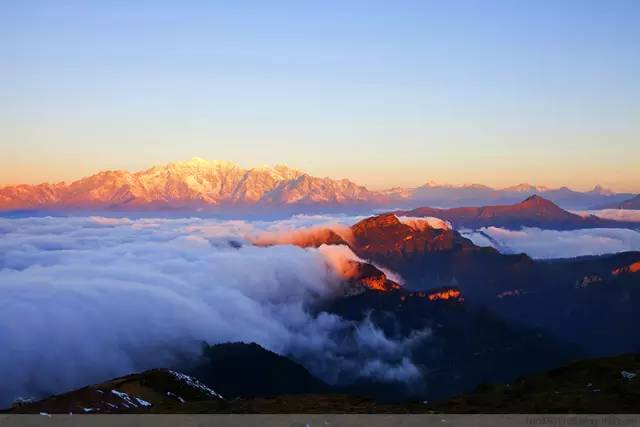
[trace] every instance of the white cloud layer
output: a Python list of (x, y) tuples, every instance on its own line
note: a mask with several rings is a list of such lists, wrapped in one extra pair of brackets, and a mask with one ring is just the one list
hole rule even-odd
[(578, 211), (576, 213), (584, 216), (589, 215), (594, 215), (606, 219), (616, 220), (621, 221), (638, 222), (640, 227), (640, 210), (618, 209), (606, 209), (602, 210), (598, 210)]
[(14, 398), (46, 395), (152, 367), (170, 366), (181, 358), (196, 356), (202, 342), (253, 341), (279, 353), (291, 355), (329, 383), (345, 379), (345, 375), (373, 377), (384, 380), (412, 380), (420, 375), (408, 356), (413, 344), (427, 337), (428, 331), (419, 331), (409, 337), (390, 339), (366, 320), (357, 324), (328, 313), (315, 311), (313, 306), (341, 292), (339, 260), (355, 257), (347, 247), (304, 249), (287, 245), (259, 247), (246, 243), (254, 235), (336, 222), (334, 217), (298, 217), (275, 223), (256, 223), (194, 219), (121, 219), (95, 218), (50, 218), (0, 219), (0, 406), (6, 406)]
[(462, 234), (480, 246), (492, 246), (504, 253), (525, 253), (534, 258), (544, 259), (553, 258), (563, 258), (590, 255), (598, 255), (625, 251), (640, 250), (640, 232), (628, 229), (585, 229), (565, 231), (547, 230), (536, 228), (526, 228), (516, 231), (495, 227), (486, 227), (477, 231), (461, 230)]

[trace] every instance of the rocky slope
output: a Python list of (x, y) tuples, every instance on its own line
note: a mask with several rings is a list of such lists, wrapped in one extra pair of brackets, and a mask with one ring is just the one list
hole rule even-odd
[(433, 403), (430, 408), (447, 413), (639, 413), (640, 406), (640, 354), (632, 354), (613, 357), (582, 360), (554, 370), (522, 377), (509, 384), (482, 384), (473, 392), (442, 402)]
[[(559, 368), (518, 378), (508, 383), (482, 383), (473, 391), (447, 400), (431, 402), (416, 401), (388, 404), (377, 402), (372, 399), (343, 394), (306, 394), (265, 396), (249, 398), (221, 399), (203, 394), (181, 401), (176, 398), (184, 389), (160, 387), (168, 398), (155, 398), (157, 385), (147, 385), (139, 389), (151, 396), (147, 406), (125, 408), (123, 398), (117, 395), (107, 397), (117, 409), (104, 404), (104, 412), (111, 413), (143, 412), (150, 413), (550, 413), (638, 413), (640, 409), (640, 355), (631, 354), (612, 357), (582, 360)], [(89, 387), (40, 401), (16, 405), (6, 413), (40, 413), (44, 415), (71, 412), (75, 414), (100, 413), (103, 411), (84, 411), (86, 404), (99, 407), (100, 395), (91, 401), (84, 397), (88, 390), (107, 390), (121, 378), (109, 382)], [(164, 375), (167, 379), (166, 370), (156, 370), (128, 376), (130, 382), (154, 384)]]
[(189, 402), (200, 401), (222, 401), (223, 397), (216, 392), (191, 376), (178, 372), (166, 369), (154, 369), (145, 372), (133, 374), (113, 379), (103, 383), (87, 386), (76, 390), (46, 398), (38, 401), (17, 400), (7, 412), (14, 413), (68, 413), (79, 414), (102, 413), (132, 413), (147, 412), (152, 409), (159, 409), (172, 410)]

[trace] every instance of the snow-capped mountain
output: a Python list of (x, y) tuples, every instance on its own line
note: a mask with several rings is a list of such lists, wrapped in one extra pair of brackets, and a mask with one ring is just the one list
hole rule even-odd
[(174, 208), (219, 208), (236, 206), (314, 204), (365, 204), (382, 201), (380, 195), (345, 179), (341, 180), (313, 177), (297, 170), (280, 165), (244, 169), (234, 163), (225, 161), (210, 161), (195, 157), (189, 161), (175, 162), (134, 173), (123, 171), (106, 171), (69, 183), (12, 186), (0, 188), (0, 210), (31, 209), (101, 209), (124, 210)]
[(530, 195), (539, 194), (565, 208), (574, 209), (586, 209), (598, 205), (618, 203), (630, 198), (632, 194), (614, 193), (599, 186), (588, 192), (577, 192), (565, 187), (554, 189), (526, 184), (499, 189), (477, 184), (457, 186), (429, 182), (414, 188), (395, 188), (379, 191), (372, 191), (346, 179), (319, 178), (283, 165), (257, 167), (245, 169), (232, 162), (215, 160), (211, 161), (196, 157), (190, 160), (170, 163), (135, 172), (116, 170), (103, 171), (70, 183), (23, 185), (0, 187), (0, 211), (42, 210), (47, 211), (79, 210), (120, 211), (177, 210), (248, 213), (305, 213), (328, 211), (365, 211), (372, 208), (414, 208), (418, 206), (451, 207), (515, 203)]

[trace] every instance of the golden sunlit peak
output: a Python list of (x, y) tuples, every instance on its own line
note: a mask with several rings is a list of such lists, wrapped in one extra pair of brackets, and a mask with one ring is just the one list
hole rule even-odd
[(209, 161), (203, 158), (197, 156), (193, 156), (188, 162), (193, 163), (209, 163)]
[(237, 164), (231, 161), (223, 160), (210, 160), (197, 156), (195, 156), (190, 159), (185, 161), (181, 161), (172, 163), (176, 165), (198, 167), (223, 167), (234, 168), (239, 167)]

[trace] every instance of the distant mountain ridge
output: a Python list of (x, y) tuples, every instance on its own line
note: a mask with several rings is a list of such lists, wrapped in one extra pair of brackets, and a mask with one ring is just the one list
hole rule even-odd
[(475, 229), (483, 227), (493, 226), (511, 229), (519, 229), (523, 227), (535, 227), (547, 229), (565, 230), (591, 228), (604, 228), (637, 227), (637, 224), (602, 218), (592, 215), (578, 215), (565, 210), (549, 200), (537, 195), (533, 195), (518, 203), (509, 205), (499, 205), (476, 207), (463, 207), (447, 209), (424, 207), (406, 211), (395, 211), (397, 215), (424, 217), (436, 217), (451, 222), (455, 228), (471, 228)]
[(640, 194), (627, 200), (625, 200), (619, 203), (615, 203), (603, 206), (600, 207), (602, 208), (625, 209), (636, 210), (640, 210)]
[(587, 209), (597, 206), (619, 203), (633, 196), (633, 193), (617, 193), (597, 185), (591, 190), (584, 192), (576, 191), (566, 187), (554, 189), (542, 186), (536, 186), (524, 183), (500, 189), (496, 189), (478, 184), (458, 186), (442, 185), (429, 183), (412, 189), (394, 189), (385, 191), (385, 194), (395, 195), (411, 201), (413, 206), (426, 205), (443, 208), (465, 206), (479, 206), (517, 203), (527, 196), (538, 195), (547, 199), (567, 209)]
[(211, 161), (195, 157), (190, 160), (171, 163), (136, 172), (117, 170), (104, 171), (69, 183), (46, 183), (35, 185), (19, 185), (0, 187), (0, 211), (41, 210), (59, 211), (74, 210), (135, 211), (168, 210), (181, 210), (223, 212), (237, 210), (245, 212), (256, 207), (269, 211), (285, 210), (290, 213), (316, 212), (326, 210), (343, 210), (426, 205), (443, 207), (464, 205), (469, 206), (502, 203), (515, 203), (528, 195), (539, 194), (564, 207), (580, 209), (600, 205), (620, 203), (634, 195), (625, 193), (614, 193), (599, 186), (588, 192), (577, 192), (564, 187), (557, 189), (522, 184), (502, 189), (495, 189), (479, 184), (455, 186), (430, 183), (414, 188), (396, 188), (380, 191), (373, 191), (346, 179), (319, 178), (283, 165), (267, 166), (244, 169), (232, 162), (215, 160)]

